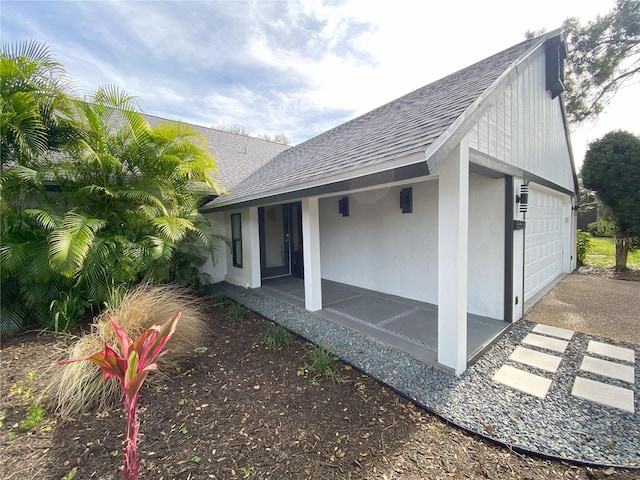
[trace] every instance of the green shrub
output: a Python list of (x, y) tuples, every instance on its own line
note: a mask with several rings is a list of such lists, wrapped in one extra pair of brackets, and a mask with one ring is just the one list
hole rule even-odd
[(615, 236), (615, 225), (612, 221), (601, 219), (594, 222), (590, 223), (587, 227), (588, 232), (595, 237), (605, 237), (610, 238)]
[(590, 242), (591, 236), (589, 233), (579, 230), (577, 233), (577, 246), (576, 250), (577, 260), (578, 265), (583, 265), (587, 254), (590, 248)]
[(293, 344), (293, 339), (285, 327), (281, 325), (271, 324), (266, 333), (264, 338), (264, 342), (268, 350), (277, 351), (281, 349), (289, 349)]
[(311, 351), (307, 352), (304, 356), (307, 360), (300, 372), (298, 373), (303, 375), (307, 372), (312, 373), (315, 379), (318, 377), (325, 376), (331, 378), (334, 382), (340, 380), (334, 365), (338, 358), (334, 355), (324, 346), (323, 342), (319, 342), (321, 343)]
[(245, 317), (247, 312), (246, 307), (245, 309), (242, 305), (235, 303), (233, 303), (228, 309), (228, 314), (232, 319), (240, 321), (244, 320)]

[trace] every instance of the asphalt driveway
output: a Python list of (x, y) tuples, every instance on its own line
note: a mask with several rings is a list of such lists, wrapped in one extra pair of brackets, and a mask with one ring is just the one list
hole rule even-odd
[(567, 276), (561, 281), (532, 308), (526, 314), (524, 318), (530, 321), (573, 330), (583, 333), (611, 339), (640, 346), (640, 282), (608, 279), (596, 276), (573, 273)]

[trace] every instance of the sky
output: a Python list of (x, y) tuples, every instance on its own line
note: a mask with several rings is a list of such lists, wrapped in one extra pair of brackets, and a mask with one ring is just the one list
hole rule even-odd
[[(35, 40), (44, 42), (74, 81), (77, 94), (88, 94), (101, 85), (115, 85), (135, 96), (144, 113), (206, 126), (242, 127), (253, 135), (284, 133), (294, 145), (524, 40), (527, 30), (555, 30), (567, 17), (576, 17), (584, 23), (612, 10), (615, 0), (532, 0), (527, 2), (508, 0), (460, 0), (438, 1), (419, 0), (269, 1), (58, 1), (0, 0), (0, 39), (3, 44)], [(577, 169), (581, 166), (588, 143), (617, 128), (639, 133), (636, 110), (640, 99), (640, 82), (621, 90), (595, 123), (583, 124), (570, 135)]]

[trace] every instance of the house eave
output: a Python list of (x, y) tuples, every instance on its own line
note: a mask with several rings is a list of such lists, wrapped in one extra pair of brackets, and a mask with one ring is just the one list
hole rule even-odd
[(367, 167), (331, 176), (268, 192), (261, 192), (251, 195), (227, 200), (222, 196), (199, 209), (201, 213), (206, 213), (234, 208), (240, 205), (247, 206), (271, 202), (275, 199), (289, 199), (321, 195), (327, 193), (353, 189), (396, 180), (430, 175), (423, 150), (403, 157)]
[(254, 206), (262, 206), (270, 204), (285, 203), (299, 200), (308, 197), (320, 197), (334, 195), (341, 193), (368, 189), (374, 186), (401, 183), (411, 179), (430, 176), (426, 163), (423, 158), (411, 163), (364, 175), (356, 176), (331, 182), (324, 182), (319, 185), (308, 185), (303, 188), (290, 189), (279, 192), (272, 192), (268, 195), (257, 195), (253, 197), (248, 197), (224, 204), (220, 203), (200, 210), (201, 213), (210, 213)]

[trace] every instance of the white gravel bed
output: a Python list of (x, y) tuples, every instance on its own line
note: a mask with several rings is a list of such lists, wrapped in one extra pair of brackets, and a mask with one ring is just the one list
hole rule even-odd
[[(581, 463), (632, 468), (640, 468), (640, 360), (640, 352), (635, 346), (578, 333), (574, 335), (556, 373), (547, 375), (553, 381), (544, 400), (509, 388), (490, 379), (504, 363), (540, 375), (545, 375), (539, 370), (511, 361), (507, 358), (536, 324), (525, 321), (518, 322), (462, 375), (457, 377), (425, 364), (398, 350), (380, 343), (369, 337), (252, 290), (223, 283), (215, 285), (213, 294), (223, 294), (267, 318), (288, 328), (307, 340), (317, 344), (321, 342), (338, 357), (430, 411), (462, 428), (515, 449), (545, 456)], [(635, 414), (603, 406), (572, 396), (571, 390), (589, 340), (601, 341), (635, 350), (635, 382), (633, 386), (621, 381), (606, 379), (606, 383), (634, 389)], [(580, 370), (580, 377), (603, 381), (602, 377)]]

